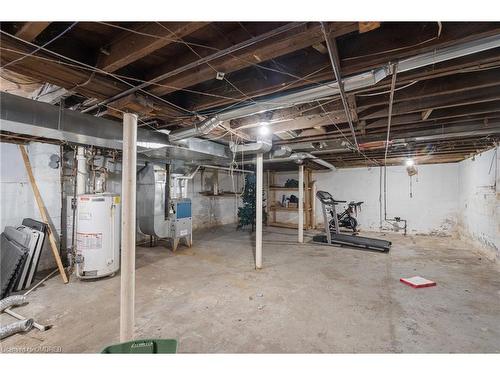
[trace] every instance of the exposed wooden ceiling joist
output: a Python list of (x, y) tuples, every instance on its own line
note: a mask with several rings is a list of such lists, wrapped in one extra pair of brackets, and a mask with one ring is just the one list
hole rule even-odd
[(49, 26), (51, 22), (25, 22), (21, 27), (16, 33), (15, 35), (20, 38), (29, 42), (31, 42)]
[[(183, 38), (208, 24), (208, 22), (183, 22), (169, 23), (168, 26), (153, 22), (149, 22), (134, 29), (137, 33), (125, 31), (118, 36), (101, 54), (97, 67), (109, 72), (113, 72), (127, 65), (152, 53), (153, 52), (170, 44), (181, 38)], [(150, 36), (146, 34), (154, 35), (158, 37)]]
[[(171, 78), (165, 81), (158, 82), (159, 84), (171, 86), (173, 87), (156, 86), (149, 91), (156, 95), (163, 95), (177, 90), (171, 87), (182, 88), (186, 88), (208, 80), (217, 78), (215, 70), (227, 74), (250, 66), (253, 64), (259, 63), (305, 48), (322, 41), (323, 37), (319, 24), (314, 23), (304, 25), (295, 30), (288, 32), (265, 41), (256, 45), (215, 61), (211, 62), (211, 66), (203, 65), (195, 69)], [(355, 31), (358, 27), (356, 23), (337, 23), (333, 28), (332, 35), (341, 35)], [(169, 71), (173, 70), (173, 66), (169, 65), (167, 68), (161, 67), (149, 77), (150, 80)]]

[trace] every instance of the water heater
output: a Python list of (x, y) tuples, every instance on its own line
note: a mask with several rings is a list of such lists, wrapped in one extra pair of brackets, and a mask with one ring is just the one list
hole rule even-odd
[(76, 238), (76, 273), (77, 277), (84, 279), (104, 277), (113, 274), (119, 270), (120, 256), (120, 231), (121, 213), (120, 196), (116, 194), (106, 193), (100, 194), (86, 194), (78, 196), (77, 203)]

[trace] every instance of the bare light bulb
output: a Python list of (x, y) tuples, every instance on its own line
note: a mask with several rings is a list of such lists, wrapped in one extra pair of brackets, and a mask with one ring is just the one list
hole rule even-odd
[(259, 133), (264, 136), (269, 134), (268, 122), (261, 122), (260, 124)]
[(410, 158), (411, 159), (407, 159), (405, 164), (406, 164), (407, 167), (410, 167), (414, 165), (414, 160)]

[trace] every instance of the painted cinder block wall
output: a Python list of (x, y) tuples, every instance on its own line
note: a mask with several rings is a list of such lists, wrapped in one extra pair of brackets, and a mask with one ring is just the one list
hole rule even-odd
[(499, 189), (500, 175), (500, 167), (498, 151), (498, 147), (463, 161), (459, 163), (459, 224), (458, 228), (459, 234), (470, 238), (477, 246), (486, 251), (496, 260), (500, 260), (500, 193)]
[[(452, 235), (455, 229), (458, 218), (457, 214), (458, 186), (458, 164), (452, 164), (418, 165), (418, 175), (412, 177), (412, 197), (410, 197), (410, 179), (404, 166), (397, 166), (387, 167), (387, 218), (391, 219), (397, 216), (408, 221), (408, 226), (407, 230), (409, 234), (429, 234)], [(364, 201), (358, 217), (362, 230), (379, 230), (381, 223), (383, 229), (389, 230), (394, 229), (393, 224), (384, 221), (383, 170), (382, 166), (372, 168), (361, 168), (339, 169), (335, 172), (321, 173), (314, 173), (317, 190), (325, 190), (331, 193), (335, 199), (351, 201)], [(322, 223), (320, 204), (318, 200), (316, 215), (318, 223)], [(340, 205), (340, 210), (345, 206)]]
[[(18, 145), (7, 143), (0, 143), (0, 231), (4, 230), (5, 226), (19, 226), (24, 218), (32, 218), (36, 220), (41, 220), (41, 218)], [(49, 159), (52, 154), (59, 154), (59, 146), (50, 144), (38, 143), (30, 143), (26, 148), (30, 161), (35, 179), (53, 225), (53, 229), (57, 234), (57, 239), (61, 232), (61, 219), (60, 170), (49, 168)], [(40, 270), (56, 267), (50, 248), (49, 241), (45, 241), (39, 264)]]
[[(29, 217), (40, 221), (40, 216), (28, 178), (18, 145), (1, 142), (0, 147), (0, 228), (2, 232), (5, 226), (15, 226), (20, 225), (23, 219)], [(208, 197), (199, 194), (200, 191), (209, 190), (215, 172), (207, 169), (203, 175), (203, 184), (201, 173), (197, 173), (188, 185), (188, 197), (192, 199), (193, 228), (197, 229), (211, 227), (216, 225), (237, 224), (237, 208), (240, 201), (240, 197), (230, 196)], [(61, 200), (60, 169), (53, 169), (49, 167), (49, 159), (52, 154), (60, 154), (59, 146), (50, 144), (32, 142), (26, 146), (36, 181), (53, 224), (53, 228), (57, 234), (56, 239), (60, 238), (61, 232)], [(234, 178), (224, 171), (219, 171), (219, 190), (233, 191), (233, 180), (236, 191), (242, 190), (243, 178), (239, 173), (234, 173)], [(56, 267), (48, 242), (46, 240), (39, 265), (39, 270), (43, 270)], [(114, 175), (108, 182), (109, 192), (121, 193), (121, 184), (120, 175)], [(64, 226), (71, 225), (72, 213), (67, 211)], [(142, 238), (139, 233), (138, 239)]]

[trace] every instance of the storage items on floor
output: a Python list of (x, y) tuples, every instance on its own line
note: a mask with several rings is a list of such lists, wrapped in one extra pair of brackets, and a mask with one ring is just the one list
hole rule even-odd
[(4, 298), (13, 292), (22, 290), (27, 288), (32, 284), (38, 265), (45, 237), (46, 229), (46, 224), (32, 219), (24, 219), (21, 226), (18, 227), (6, 226), (1, 236), (1, 294), (0, 298)]

